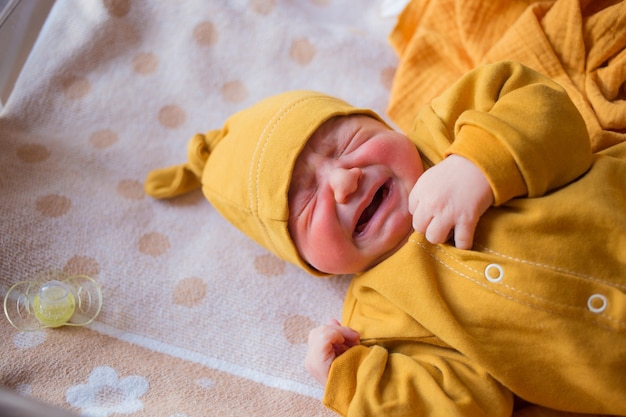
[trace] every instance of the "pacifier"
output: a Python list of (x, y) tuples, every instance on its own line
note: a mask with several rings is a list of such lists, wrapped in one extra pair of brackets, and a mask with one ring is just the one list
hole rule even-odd
[(83, 326), (92, 322), (99, 313), (102, 306), (102, 294), (100, 286), (93, 278), (85, 275), (71, 275), (53, 271), (40, 274), (31, 281), (22, 281), (15, 284), (9, 289), (4, 299), (4, 311), (7, 318), (14, 327), (22, 331), (34, 331), (46, 328), (56, 328), (64, 325), (77, 326)]

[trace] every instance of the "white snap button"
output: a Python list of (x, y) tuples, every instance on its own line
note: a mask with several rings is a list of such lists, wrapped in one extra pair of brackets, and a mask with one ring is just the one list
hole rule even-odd
[(606, 296), (599, 294), (594, 294), (589, 297), (587, 304), (588, 309), (592, 312), (597, 314), (602, 312), (607, 309), (608, 304), (608, 300)]
[(485, 269), (484, 274), (487, 280), (493, 283), (499, 282), (503, 279), (504, 275), (504, 271), (502, 267), (497, 264), (493, 263), (488, 265)]

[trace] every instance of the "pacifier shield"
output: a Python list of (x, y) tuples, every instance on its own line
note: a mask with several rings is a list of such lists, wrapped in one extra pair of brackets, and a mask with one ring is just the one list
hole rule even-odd
[(84, 275), (71, 275), (60, 272), (49, 271), (41, 274), (30, 281), (22, 281), (13, 285), (6, 294), (4, 301), (4, 308), (5, 314), (11, 324), (18, 329), (24, 331), (33, 331), (48, 327), (52, 328), (67, 325), (81, 326), (90, 323), (99, 314), (102, 304), (102, 294), (99, 284), (91, 277)]

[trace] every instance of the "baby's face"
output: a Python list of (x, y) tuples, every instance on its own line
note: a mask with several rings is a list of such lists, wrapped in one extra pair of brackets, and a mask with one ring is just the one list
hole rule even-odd
[(363, 115), (332, 118), (323, 124), (310, 139), (296, 161), (289, 193), (289, 207), (290, 211), (289, 230), (301, 256), (318, 271), (334, 274), (354, 273), (365, 270), (389, 256), (405, 243), (412, 230), (410, 214), (408, 210), (408, 196), (423, 169), (417, 148), (403, 135), (390, 129), (376, 119)]

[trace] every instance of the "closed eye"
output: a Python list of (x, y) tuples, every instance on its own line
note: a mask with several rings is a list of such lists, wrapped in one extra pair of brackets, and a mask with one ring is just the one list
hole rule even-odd
[(357, 125), (353, 129), (349, 130), (343, 139), (341, 145), (338, 150), (337, 157), (351, 152), (360, 146), (361, 142), (358, 134), (361, 129), (361, 126)]
[(311, 203), (315, 196), (317, 191), (317, 187), (309, 188), (301, 189), (296, 195), (292, 197), (290, 195), (290, 213), (289, 215), (290, 219), (298, 219), (303, 213)]

